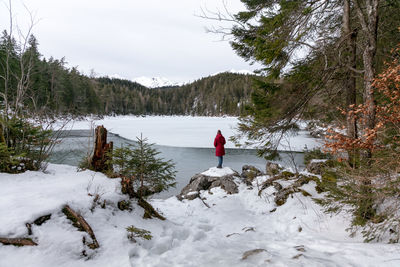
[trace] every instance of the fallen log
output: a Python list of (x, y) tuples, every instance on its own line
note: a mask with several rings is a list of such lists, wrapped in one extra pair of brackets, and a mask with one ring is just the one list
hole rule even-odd
[(27, 238), (1, 238), (0, 236), (0, 243), (4, 244), (5, 245), (23, 246), (36, 246), (39, 245), (32, 240), (33, 239)]
[[(45, 215), (40, 217), (35, 220), (34, 220), (33, 224), (40, 226), (41, 225), (47, 221), (51, 219), (51, 214), (47, 214), (49, 215)], [(33, 234), (32, 229), (32, 223), (28, 223), (24, 224), (26, 225), (28, 231), (28, 235), (32, 235)]]
[(99, 248), (99, 244), (91, 227), (81, 215), (76, 212), (71, 208), (67, 205), (62, 209), (62, 211), (67, 217), (67, 218), (73, 222), (73, 225), (81, 231), (83, 231), (89, 234), (89, 235), (92, 239), (93, 243), (88, 245), (89, 248), (94, 249)]
[(51, 214), (47, 214), (49, 215), (45, 215), (40, 217), (33, 221), (35, 222), (32, 222), (36, 225), (40, 226), (41, 225), (47, 221), (51, 219)]

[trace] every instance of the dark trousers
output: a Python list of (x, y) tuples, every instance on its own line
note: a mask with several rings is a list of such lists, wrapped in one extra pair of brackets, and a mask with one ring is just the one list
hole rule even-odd
[(223, 156), (217, 156), (218, 160), (218, 166), (216, 167), (221, 168), (222, 168), (223, 158)]

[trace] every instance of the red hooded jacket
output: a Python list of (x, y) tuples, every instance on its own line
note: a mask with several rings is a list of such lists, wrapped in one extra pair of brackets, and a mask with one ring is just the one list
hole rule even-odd
[(224, 156), (225, 154), (224, 146), (226, 142), (224, 136), (223, 138), (222, 134), (217, 134), (214, 141), (214, 145), (216, 148), (216, 156)]

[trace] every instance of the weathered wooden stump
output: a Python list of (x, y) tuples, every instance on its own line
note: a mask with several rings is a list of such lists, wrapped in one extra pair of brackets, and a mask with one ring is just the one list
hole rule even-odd
[(107, 143), (107, 132), (106, 128), (103, 127), (105, 126), (97, 126), (95, 130), (95, 143), (93, 155), (91, 159), (91, 166), (93, 170), (102, 172), (111, 171), (113, 170), (112, 165), (109, 161), (111, 159), (111, 155), (113, 148), (113, 142)]

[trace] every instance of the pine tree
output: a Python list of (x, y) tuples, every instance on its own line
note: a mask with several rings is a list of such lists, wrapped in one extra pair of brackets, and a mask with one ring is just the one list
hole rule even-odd
[(142, 135), (137, 138), (137, 143), (133, 145), (129, 144), (128, 146), (115, 149), (113, 153), (113, 158), (112, 162), (117, 171), (126, 178), (128, 178), (133, 182), (134, 190), (138, 192), (139, 197), (163, 191), (175, 186), (175, 164), (170, 160), (165, 161), (163, 158), (156, 157), (161, 153), (154, 148), (154, 144), (147, 143), (147, 138), (143, 138)]

